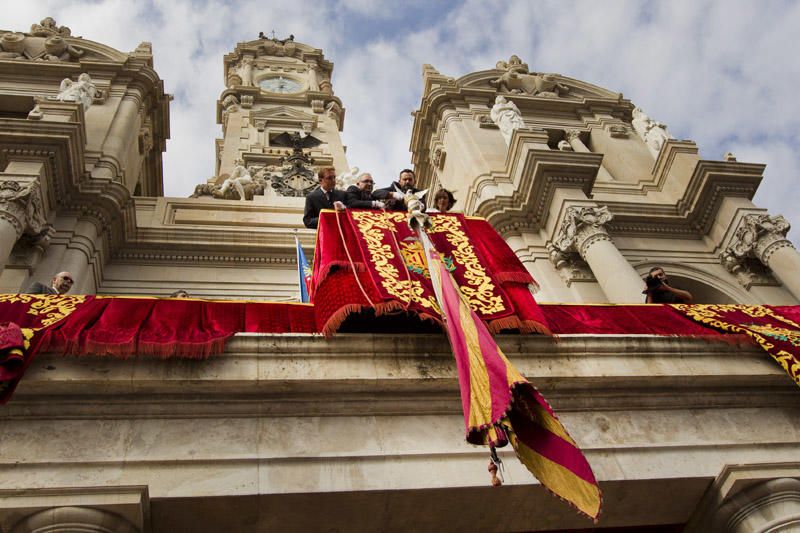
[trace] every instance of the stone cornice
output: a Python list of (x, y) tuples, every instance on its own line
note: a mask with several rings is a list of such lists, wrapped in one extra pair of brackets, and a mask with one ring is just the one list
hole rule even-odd
[(739, 197), (752, 199), (761, 181), (764, 165), (702, 160), (697, 163), (681, 198), (673, 205), (660, 205), (647, 203), (619, 201), (610, 196), (606, 196), (596, 201), (608, 206), (615, 216), (615, 220), (609, 224), (609, 231), (616, 235), (644, 235), (656, 237), (700, 238), (709, 232), (724, 198), (729, 197)]
[[(127, 189), (117, 181), (89, 176), (84, 169), (85, 154), (84, 150), (85, 142), (84, 124), (80, 106), (68, 104), (75, 108), (80, 114), (77, 120), (68, 122), (22, 120), (18, 119), (0, 119), (0, 162), (15, 159), (41, 161), (46, 165), (45, 175), (47, 182), (42, 184), (42, 192), (47, 196), (46, 203), (59, 214), (75, 214), (95, 218), (101, 227), (107, 228), (107, 237), (111, 251), (125, 242), (126, 234), (135, 233), (133, 206)], [(66, 104), (56, 103), (52, 105), (64, 106)]]
[[(555, 190), (559, 188), (579, 189), (588, 196), (602, 160), (602, 154), (555, 151), (531, 148), (526, 139), (528, 135), (524, 130), (515, 130), (506, 165), (508, 171), (501, 175), (485, 177), (476, 181), (475, 192), (467, 200), (465, 211), (486, 218), (503, 236), (520, 231), (537, 231), (544, 225), (551, 210)], [(498, 184), (508, 184), (501, 188)]]
[[(92, 358), (77, 360), (42, 354), (23, 380), (11, 405), (16, 419), (50, 416), (89, 417), (118, 416), (157, 417), (190, 413), (194, 416), (335, 415), (345, 414), (374, 415), (408, 411), (416, 415), (460, 413), (456, 368), (443, 335), (385, 335), (345, 334), (329, 340), (315, 335), (238, 334), (228, 342), (225, 356), (203, 365), (177, 365), (174, 361), (145, 358), (132, 359)], [(560, 412), (600, 409), (646, 410), (657, 408), (767, 407), (797, 404), (796, 385), (759, 348), (749, 345), (736, 346), (699, 339), (640, 335), (598, 336), (562, 335), (558, 342), (544, 336), (500, 336), (498, 340), (505, 353), (524, 375), (529, 376)], [(139, 393), (147, 389), (146, 399)]]

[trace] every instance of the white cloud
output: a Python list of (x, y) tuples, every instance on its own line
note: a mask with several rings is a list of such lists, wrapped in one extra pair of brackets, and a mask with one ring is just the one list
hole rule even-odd
[(165, 193), (184, 197), (213, 173), (213, 139), (222, 133), (214, 122), (216, 98), (223, 89), (222, 57), (237, 43), (274, 29), (279, 37), (293, 33), (298, 40), (323, 49), (327, 58), (335, 62), (334, 87), (347, 109), (343, 140), (348, 146), (349, 164), (372, 170), (379, 182), (386, 183), (409, 163), (410, 113), (418, 106), (421, 95), (421, 64), (431, 63), (446, 75), (459, 76), (472, 71), (492, 68), (496, 61), (517, 53), (533, 70), (555, 72), (622, 92), (655, 118), (668, 124), (674, 135), (695, 140), (705, 158), (718, 159), (729, 149), (740, 158), (769, 165), (756, 201), (774, 213), (783, 213), (799, 227), (797, 177), (800, 166), (800, 115), (792, 94), (800, 83), (800, 65), (793, 52), (800, 21), (800, 2), (779, 2), (684, 0), (642, 3), (632, 0), (586, 3), (469, 0), (459, 3), (420, 1), (404, 4), (364, 0), (265, 2), (185, 1), (125, 2), (121, 0), (62, 2), (43, 0), (16, 4), (4, 13), (3, 27), (22, 31), (48, 14), (80, 35), (128, 52), (142, 40), (153, 41), (156, 69), (176, 98), (171, 107), (172, 135), (165, 158)]

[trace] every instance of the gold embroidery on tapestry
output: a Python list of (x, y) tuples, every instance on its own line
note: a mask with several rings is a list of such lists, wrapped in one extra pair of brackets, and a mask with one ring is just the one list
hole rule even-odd
[(384, 237), (387, 232), (396, 233), (395, 225), (404, 221), (406, 216), (404, 212), (357, 211), (352, 213), (368, 249), (373, 266), (381, 278), (381, 284), (390, 295), (406, 303), (415, 302), (440, 314), (439, 307), (432, 296), (424, 297), (425, 290), (419, 281), (400, 278), (400, 271), (389, 261), (396, 257), (390, 244), (383, 244)]
[(62, 295), (40, 295), (18, 294), (10, 295), (0, 295), (0, 302), (5, 302), (14, 303), (19, 302), (31, 304), (26, 314), (37, 316), (44, 315), (41, 321), (42, 327), (51, 325), (59, 321), (74, 311), (79, 303), (83, 303), (86, 299), (85, 295), (66, 296)]
[[(719, 314), (732, 311), (738, 311), (755, 318), (770, 317), (800, 329), (800, 325), (764, 306), (753, 306), (741, 304), (672, 304), (673, 307), (682, 311), (688, 316), (701, 323), (707, 324), (724, 331), (745, 334), (752, 338), (766, 351), (773, 357), (797, 384), (800, 385), (800, 363), (788, 364), (795, 359), (793, 354), (779, 349), (776, 354), (771, 352), (776, 347), (764, 336), (772, 336), (766, 332), (792, 331), (774, 327), (761, 325), (743, 324), (742, 327), (722, 320)], [(780, 339), (792, 343), (794, 346), (794, 341), (786, 339)], [(798, 332), (793, 332), (792, 336), (797, 336)]]
[(456, 217), (445, 216), (439, 217), (433, 216), (431, 220), (432, 226), (428, 233), (445, 233), (448, 241), (454, 248), (452, 252), (453, 260), (464, 266), (464, 275), (467, 285), (458, 287), (467, 298), (472, 308), (482, 314), (489, 315), (501, 312), (506, 310), (502, 296), (496, 293), (494, 284), (479, 261), (475, 251), (461, 225), (460, 220)]

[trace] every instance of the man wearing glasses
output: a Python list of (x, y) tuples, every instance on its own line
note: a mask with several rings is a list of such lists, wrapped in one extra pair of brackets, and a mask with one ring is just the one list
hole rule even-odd
[(347, 208), (376, 208), (381, 209), (384, 207), (384, 203), (378, 200), (373, 199), (372, 194), (374, 183), (373, 177), (368, 172), (360, 175), (356, 184), (349, 187), (346, 191), (347, 196), (345, 202)]
[(74, 283), (73, 276), (67, 271), (59, 273), (53, 278), (49, 287), (39, 282), (35, 282), (30, 286), (26, 292), (28, 294), (37, 294), (58, 295), (67, 293), (72, 287)]

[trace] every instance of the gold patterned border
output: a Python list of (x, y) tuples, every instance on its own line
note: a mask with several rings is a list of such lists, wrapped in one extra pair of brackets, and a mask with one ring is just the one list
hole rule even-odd
[(789, 318), (779, 315), (769, 308), (764, 306), (753, 306), (741, 304), (672, 304), (672, 306), (696, 321), (726, 332), (745, 334), (752, 338), (768, 353), (773, 357), (796, 383), (800, 386), (800, 362), (794, 354), (781, 349), (776, 349), (775, 345), (765, 336), (769, 333), (781, 334), (783, 328), (772, 328), (768, 326), (760, 326), (756, 329), (752, 329), (744, 325), (733, 324), (724, 320), (720, 313), (725, 313), (737, 311), (754, 318), (770, 317), (800, 330), (800, 326)]
[(0, 302), (17, 303), (17, 302), (30, 304), (27, 314), (35, 316), (43, 316), (40, 323), (42, 327), (49, 326), (58, 322), (73, 312), (78, 305), (86, 301), (87, 295), (81, 295), (68, 296), (64, 295), (42, 295), (20, 294), (0, 294)]

